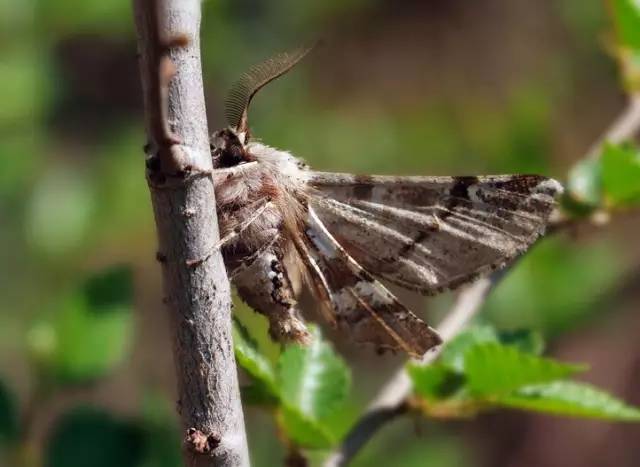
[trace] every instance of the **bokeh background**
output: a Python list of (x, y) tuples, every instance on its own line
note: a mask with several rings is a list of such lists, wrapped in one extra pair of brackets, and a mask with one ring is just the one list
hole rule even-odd
[[(91, 455), (94, 437), (113, 443), (94, 465), (177, 466), (179, 433), (174, 413), (175, 390), (169, 326), (163, 305), (152, 212), (144, 176), (142, 107), (131, 6), (128, 0), (1, 0), (0, 9), (0, 401), (5, 433), (18, 432), (25, 442), (18, 454), (5, 448), (4, 465), (37, 465), (43, 452), (65, 466), (65, 436), (74, 431), (86, 433), (85, 443), (69, 443), (66, 448)], [(616, 63), (608, 53), (613, 34), (605, 3), (598, 0), (404, 0), (208, 0), (203, 3), (202, 48), (210, 131), (223, 126), (222, 103), (227, 88), (246, 67), (275, 53), (321, 37), (324, 43), (292, 73), (265, 89), (253, 103), (251, 122), (254, 134), (269, 145), (289, 149), (318, 169), (388, 174), (459, 174), (539, 172), (562, 180), (626, 104)], [(640, 323), (639, 214), (627, 211), (602, 228), (587, 226), (542, 242), (514, 270), (489, 301), (480, 319), (502, 329), (533, 328), (545, 335), (549, 353), (568, 361), (587, 362), (592, 369), (582, 378), (640, 405)], [(640, 458), (640, 429), (632, 425), (556, 418), (512, 412), (499, 412), (468, 421), (435, 422), (401, 419), (381, 431), (356, 459), (354, 465), (462, 467), (503, 466), (635, 466)], [(336, 425), (346, 430), (372, 395), (402, 361), (396, 356), (378, 357), (336, 336), (335, 345), (353, 371), (353, 389)], [(258, 409), (245, 408), (251, 453), (255, 466), (280, 465), (284, 456), (271, 415)], [(401, 294), (416, 311), (435, 323), (452, 301), (450, 295), (431, 300)], [(238, 313), (257, 333), (264, 332), (264, 324), (239, 304)], [(97, 435), (88, 429), (96, 420), (105, 422)], [(131, 451), (139, 452), (138, 463), (127, 463)]]

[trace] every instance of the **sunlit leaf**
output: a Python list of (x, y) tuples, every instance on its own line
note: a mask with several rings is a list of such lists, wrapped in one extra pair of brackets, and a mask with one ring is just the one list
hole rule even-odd
[(118, 419), (103, 411), (95, 409), (84, 408), (73, 410), (61, 416), (56, 422), (45, 447), (45, 467), (84, 467), (88, 465), (95, 467), (137, 467), (143, 455), (144, 441), (142, 430), (132, 423)]
[(295, 407), (298, 411), (306, 416), (316, 420), (323, 418), (340, 407), (347, 396), (350, 384), (350, 375), (348, 369), (343, 361), (321, 337), (318, 331), (314, 331), (312, 343), (308, 346), (292, 345), (288, 346), (280, 357), (278, 364), (279, 385), (283, 402), (290, 407)]
[(640, 421), (640, 409), (630, 406), (606, 393), (587, 384), (568, 381), (557, 381), (552, 383), (529, 386), (520, 389), (514, 393), (497, 399), (496, 403), (508, 407), (567, 416), (593, 418), (617, 421)]
[(612, 205), (622, 205), (640, 202), (640, 151), (629, 145), (619, 145), (607, 144), (604, 149), (602, 155), (602, 180), (604, 192), (607, 202)]
[(564, 378), (583, 370), (583, 366), (571, 365), (521, 352), (517, 348), (493, 343), (487, 343), (477, 345), (467, 350), (465, 357), (465, 373), (469, 389), (473, 394), (490, 396), (509, 393), (526, 385), (542, 383)]
[(466, 351), (477, 344), (491, 342), (498, 342), (498, 336), (495, 330), (489, 326), (472, 326), (462, 332), (452, 340), (446, 344), (440, 355), (439, 360), (440, 364), (458, 372), (464, 372), (464, 359)]
[(501, 343), (505, 345), (513, 346), (526, 353), (540, 354), (545, 346), (542, 337), (539, 333), (529, 330), (522, 329), (497, 332), (492, 326), (473, 326), (463, 331), (457, 336), (446, 344), (438, 360), (439, 364), (460, 373), (464, 372), (464, 360), (466, 352), (469, 348), (481, 343)]

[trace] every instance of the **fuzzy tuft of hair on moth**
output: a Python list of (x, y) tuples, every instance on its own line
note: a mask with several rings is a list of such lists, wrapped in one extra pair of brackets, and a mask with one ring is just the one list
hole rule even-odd
[(543, 233), (562, 187), (556, 180), (538, 175), (457, 176), (447, 177), (411, 176), (372, 176), (312, 171), (301, 159), (252, 139), (248, 125), (248, 108), (254, 95), (268, 83), (287, 72), (310, 51), (306, 48), (277, 55), (251, 68), (232, 86), (224, 107), (229, 126), (212, 134), (213, 175), (221, 236), (220, 247), (230, 277), (241, 299), (268, 319), (270, 336), (280, 342), (309, 343), (311, 337), (298, 306), (296, 284), (301, 283), (310, 290), (328, 322), (344, 330), (353, 341), (372, 344), (378, 351), (399, 350), (417, 358), (442, 342), (437, 332), (407, 308), (382, 284), (386, 282), (430, 296), (454, 288), (504, 266), (530, 247)]

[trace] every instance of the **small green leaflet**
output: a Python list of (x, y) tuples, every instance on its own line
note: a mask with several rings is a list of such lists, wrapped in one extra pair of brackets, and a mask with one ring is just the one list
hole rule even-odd
[(618, 145), (606, 144), (601, 157), (602, 163), (602, 182), (607, 204), (614, 206), (623, 205), (627, 205), (640, 202), (640, 151), (630, 145)]
[(582, 214), (596, 208), (612, 208), (625, 207), (640, 202), (640, 151), (630, 144), (619, 144), (605, 143), (599, 158), (595, 159), (585, 159), (577, 163), (569, 173), (568, 188), (568, 200), (564, 207), (575, 214)]
[(497, 399), (496, 403), (507, 407), (549, 413), (558, 415), (593, 418), (614, 421), (640, 421), (640, 410), (624, 403), (606, 393), (587, 384), (569, 381), (557, 381), (552, 383), (523, 387), (511, 395)]
[(536, 355), (543, 349), (539, 335), (525, 332), (498, 333), (487, 327), (470, 329), (448, 344), (439, 360), (428, 366), (409, 364), (407, 369), (414, 386), (416, 404), (428, 417), (452, 418), (467, 417), (483, 410), (501, 407), (529, 410), (561, 415), (623, 421), (640, 421), (640, 411), (589, 385), (566, 380), (567, 378), (584, 369), (583, 365), (572, 365)]
[(277, 415), (277, 421), (283, 431), (291, 441), (301, 447), (312, 448), (327, 448), (335, 444), (335, 436), (329, 429), (326, 420), (342, 407), (349, 392), (350, 382), (349, 369), (322, 338), (317, 328), (312, 328), (313, 340), (309, 346), (290, 345), (280, 354), (275, 369), (271, 363), (260, 351), (255, 341), (250, 337), (248, 332), (238, 321), (234, 319), (234, 349), (238, 363), (254, 380), (252, 384), (243, 388), (243, 400), (247, 403), (273, 406)]
[(467, 385), (471, 393), (478, 395), (494, 396), (500, 394), (506, 394), (526, 385), (542, 383), (565, 378), (583, 370), (584, 366), (570, 365), (522, 352), (515, 348), (495, 343), (487, 343), (474, 346), (465, 352), (465, 373), (467, 380)]
[(315, 419), (322, 419), (338, 408), (344, 401), (349, 392), (350, 378), (348, 369), (342, 360), (336, 355), (328, 344), (322, 340), (316, 329), (313, 333), (313, 342), (307, 346), (292, 345), (287, 347), (280, 356), (278, 364), (279, 384), (283, 400), (289, 405), (297, 408), (302, 413)]
[(443, 365), (461, 373), (464, 369), (464, 358), (466, 350), (479, 343), (498, 342), (498, 336), (495, 330), (488, 326), (475, 326), (461, 333), (454, 339), (446, 345), (442, 351), (438, 361)]

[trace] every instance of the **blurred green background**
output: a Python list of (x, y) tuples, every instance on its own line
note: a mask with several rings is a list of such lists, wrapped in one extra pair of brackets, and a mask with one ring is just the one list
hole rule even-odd
[[(0, 462), (10, 465), (76, 466), (84, 451), (95, 460), (90, 465), (179, 466), (177, 422), (174, 413), (175, 392), (169, 326), (161, 298), (159, 266), (154, 261), (156, 239), (143, 162), (144, 129), (131, 7), (128, 0), (0, 0), (0, 414)], [(626, 104), (620, 75), (610, 52), (613, 32), (605, 4), (599, 0), (406, 0), (208, 0), (203, 3), (202, 48), (210, 131), (223, 126), (222, 103), (227, 88), (248, 66), (275, 53), (321, 37), (325, 43), (288, 76), (268, 87), (253, 103), (251, 121), (254, 134), (267, 144), (290, 150), (318, 169), (388, 174), (459, 174), (539, 172), (562, 180)], [(592, 366), (585, 378), (637, 405), (640, 380), (640, 278), (639, 214), (626, 211), (604, 229), (587, 227), (541, 242), (495, 292), (481, 318), (500, 329), (533, 328), (545, 335), (550, 354)], [(459, 422), (398, 421), (379, 434), (356, 459), (355, 465), (420, 466), (635, 466), (640, 458), (639, 427), (503, 412)], [(335, 336), (335, 345), (354, 373), (348, 404), (334, 423), (344, 433), (377, 389), (402, 361), (398, 356), (378, 357)], [(281, 465), (283, 456), (271, 415), (245, 407), (252, 461), (257, 466)], [(419, 313), (435, 323), (452, 301), (450, 295), (431, 300), (400, 294)], [(239, 304), (238, 313), (259, 335), (265, 324)], [(17, 439), (23, 441), (18, 453), (8, 446)]]

